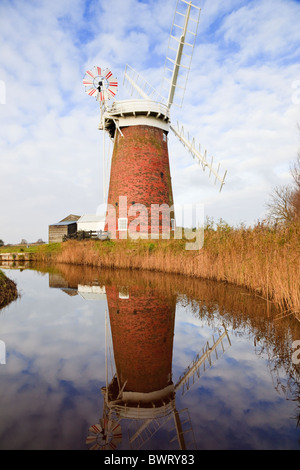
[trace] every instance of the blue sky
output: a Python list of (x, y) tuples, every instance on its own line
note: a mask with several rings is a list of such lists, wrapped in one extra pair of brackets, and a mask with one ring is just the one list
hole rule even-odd
[[(95, 100), (84, 93), (82, 81), (85, 71), (95, 65), (110, 68), (119, 81), (118, 99), (130, 99), (127, 89), (123, 87), (123, 75), (126, 64), (131, 65), (157, 88), (162, 79), (169, 34), (177, 1), (97, 0), (90, 1), (78, 0), (45, 1), (0, 0), (0, 101), (1, 197), (0, 220), (0, 238), (7, 242), (18, 243), (22, 237), (32, 242), (42, 237), (47, 242), (48, 225), (58, 221), (70, 213), (78, 214), (95, 213), (102, 200), (102, 136), (98, 129), (99, 107)], [(203, 203), (205, 214), (216, 219), (222, 218), (231, 224), (251, 224), (264, 217), (269, 194), (274, 186), (291, 183), (289, 168), (300, 147), (300, 133), (297, 126), (300, 121), (300, 2), (293, 0), (226, 0), (194, 0), (201, 10), (198, 34), (186, 95), (181, 109), (172, 108), (171, 118), (174, 125), (178, 120), (201, 145), (228, 173), (226, 184), (221, 193), (172, 134), (169, 139), (170, 160), (174, 197), (176, 204)]]

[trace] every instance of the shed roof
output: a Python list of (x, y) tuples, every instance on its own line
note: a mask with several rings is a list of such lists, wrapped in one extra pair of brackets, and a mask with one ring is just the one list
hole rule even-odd
[(60, 221), (60, 222), (71, 221), (76, 221), (81, 218), (79, 217), (81, 216), (71, 214), (69, 215)]
[(67, 220), (65, 221), (61, 221), (57, 223), (52, 224), (49, 226), (64, 226), (68, 225), (77, 224), (77, 221)]
[(82, 216), (81, 216), (79, 220), (78, 221), (79, 223), (84, 222), (101, 222), (105, 221), (105, 217), (104, 215), (90, 214), (86, 214)]

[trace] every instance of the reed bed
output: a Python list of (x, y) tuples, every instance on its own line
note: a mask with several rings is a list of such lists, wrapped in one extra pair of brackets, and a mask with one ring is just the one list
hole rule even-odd
[(248, 228), (243, 226), (235, 228), (229, 226), (225, 223), (219, 223), (216, 228), (208, 227), (204, 230), (204, 244), (202, 248), (196, 251), (186, 251), (186, 240), (112, 240), (103, 242), (97, 241), (69, 241), (58, 245), (53, 249), (47, 247), (39, 251), (39, 260), (52, 262), (113, 268), (139, 269), (176, 274), (183, 274), (187, 276), (226, 282), (244, 287), (279, 307), (284, 314), (292, 313), (300, 320), (300, 224), (275, 228), (259, 224), (252, 228)]

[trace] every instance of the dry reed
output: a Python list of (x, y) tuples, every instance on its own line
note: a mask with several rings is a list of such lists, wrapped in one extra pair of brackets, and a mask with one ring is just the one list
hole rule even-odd
[(275, 304), (283, 311), (292, 312), (300, 320), (300, 226), (296, 225), (274, 228), (260, 224), (252, 228), (241, 227), (233, 228), (221, 222), (216, 229), (206, 228), (204, 234), (204, 245), (199, 251), (186, 251), (185, 246), (185, 240), (113, 240), (105, 242), (93, 241), (69, 241), (62, 244), (50, 253), (45, 250), (40, 250), (38, 258), (42, 261), (50, 260), (60, 263), (95, 266), (100, 267), (138, 269), (177, 274), (183, 274), (187, 276), (226, 282), (247, 288), (254, 293)]

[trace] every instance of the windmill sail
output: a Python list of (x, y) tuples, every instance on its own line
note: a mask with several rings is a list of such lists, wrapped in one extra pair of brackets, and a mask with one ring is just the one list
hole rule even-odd
[[(173, 103), (181, 108), (182, 105), (190, 69), (197, 33), (201, 9), (190, 1), (182, 0), (178, 0), (175, 11), (173, 23), (170, 34), (169, 39), (167, 52), (164, 71), (164, 77), (162, 87), (162, 95), (164, 88), (168, 90), (167, 106), (170, 107)], [(176, 90), (177, 101), (174, 100)]]
[(209, 178), (213, 174), (215, 178), (215, 185), (219, 180), (220, 186), (220, 193), (222, 189), (225, 182), (227, 171), (227, 169), (222, 177), (219, 172), (220, 168), (220, 164), (218, 164), (217, 171), (213, 166), (213, 157), (211, 157), (211, 163), (207, 162), (206, 156), (208, 155), (206, 149), (203, 155), (201, 153), (199, 144), (199, 150), (198, 151), (195, 145), (195, 139), (190, 140), (188, 136), (186, 138), (183, 126), (179, 127), (179, 123), (177, 129), (170, 124), (170, 128), (186, 148), (192, 154), (193, 158), (197, 157), (199, 164), (203, 165), (202, 166), (204, 172), (206, 168), (209, 170)]
[(136, 71), (128, 65), (126, 65), (124, 76), (124, 84), (128, 86), (131, 95), (137, 94), (138, 96), (148, 100), (164, 103), (165, 105), (166, 99), (151, 85)]
[(206, 370), (212, 366), (213, 362), (217, 361), (225, 352), (226, 348), (231, 347), (231, 342), (227, 330), (225, 326), (223, 326), (224, 330), (222, 334), (219, 330), (217, 338), (216, 339), (214, 334), (206, 343), (206, 344), (189, 365), (186, 369), (184, 373), (178, 380), (175, 386), (176, 393), (181, 387), (183, 396), (200, 378), (201, 374), (204, 374)]

